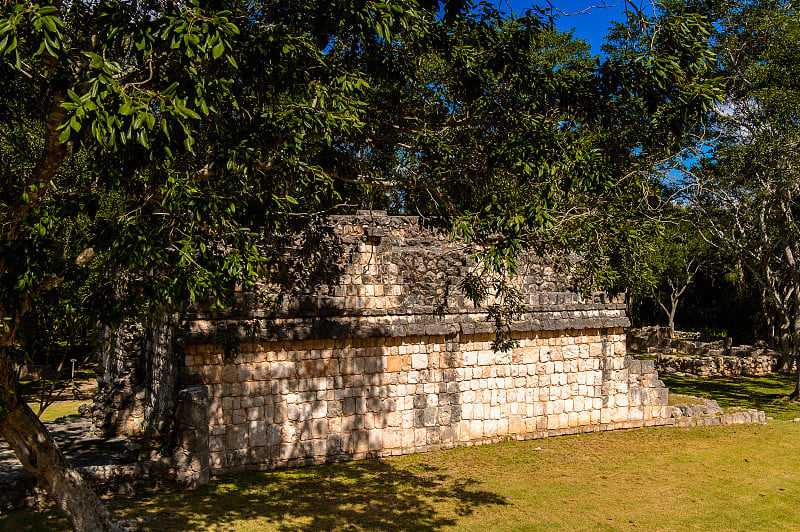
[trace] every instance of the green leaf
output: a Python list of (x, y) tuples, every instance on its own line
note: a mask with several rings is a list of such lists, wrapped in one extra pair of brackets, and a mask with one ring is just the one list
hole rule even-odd
[(212, 52), (212, 56), (214, 59), (218, 59), (224, 53), (225, 49), (224, 43), (220, 40), (220, 42), (213, 47)]
[(11, 38), (11, 42), (6, 46), (4, 52), (3, 50), (3, 55), (7, 55), (13, 51), (17, 48), (17, 39), (15, 34), (13, 34)]
[(197, 120), (201, 119), (201, 117), (198, 113), (191, 109), (186, 107), (182, 107), (182, 110), (185, 116)]
[(47, 30), (53, 33), (57, 32), (57, 26), (55, 17), (47, 16), (42, 18), (43, 24)]

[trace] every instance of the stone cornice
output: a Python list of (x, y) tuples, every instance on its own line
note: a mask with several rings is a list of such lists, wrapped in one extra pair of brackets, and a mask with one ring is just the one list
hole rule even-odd
[[(406, 309), (402, 312), (391, 310), (374, 310), (328, 315), (288, 315), (254, 316), (220, 319), (198, 316), (184, 318), (184, 341), (187, 345), (218, 344), (224, 341), (248, 342), (259, 341), (299, 341), (321, 339), (421, 336), (494, 333), (495, 325), (488, 321), (486, 312), (463, 310), (441, 314), (421, 309)], [(512, 321), (509, 326), (513, 332), (528, 332), (593, 329), (627, 327), (630, 323), (621, 304), (610, 304), (590, 305), (565, 305), (559, 308), (540, 309), (528, 308), (519, 320)]]

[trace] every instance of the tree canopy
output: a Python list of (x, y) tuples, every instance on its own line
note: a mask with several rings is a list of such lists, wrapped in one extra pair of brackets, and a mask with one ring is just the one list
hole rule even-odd
[(42, 482), (77, 529), (111, 529), (116, 525), (77, 475), (70, 472), (42, 425), (18, 397), (12, 362), (31, 357), (37, 349), (54, 349), (70, 334), (92, 341), (104, 325), (114, 325), (133, 309), (163, 310), (193, 304), (222, 308), (236, 289), (249, 289), (283, 260), (286, 243), (300, 243), (303, 268), (290, 269), (286, 284), (302, 282), (301, 273), (324, 265), (327, 236), (323, 216), (363, 207), (440, 217), (456, 233), (480, 244), (489, 269), (512, 271), (519, 250), (581, 251), (585, 285), (620, 290), (637, 275), (636, 258), (647, 235), (638, 215), (661, 196), (652, 169), (683, 146), (715, 101), (708, 19), (696, 10), (663, 8), (650, 19), (638, 12), (613, 35), (607, 60), (589, 57), (585, 44), (557, 31), (536, 9), (510, 18), (488, 4), (407, 0), (263, 1), (190, 0), (7, 2), (0, 4), (0, 310), (4, 319), (0, 360), (0, 431), (26, 466)]
[[(703, 213), (701, 229), (707, 240), (737, 259), (759, 289), (766, 318), (771, 323), (770, 313), (776, 316), (780, 340), (790, 367), (789, 350), (793, 342), (795, 360), (800, 360), (800, 343), (796, 340), (800, 331), (800, 270), (797, 262), (800, 257), (800, 202), (799, 148), (800, 136), (800, 92), (797, 85), (798, 65), (800, 61), (800, 21), (796, 2), (767, 0), (756, 2), (732, 2), (721, 12), (718, 30), (720, 75), (724, 82), (724, 98), (707, 138), (714, 139), (695, 174), (693, 186), (695, 204)], [(794, 396), (800, 391), (800, 380)]]

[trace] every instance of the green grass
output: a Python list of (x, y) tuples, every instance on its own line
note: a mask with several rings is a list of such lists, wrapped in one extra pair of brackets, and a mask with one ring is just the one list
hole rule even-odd
[[(94, 370), (75, 371), (75, 381), (58, 381), (54, 391), (54, 396), (58, 399), (48, 406), (39, 418), (43, 421), (52, 421), (60, 417), (78, 415), (78, 409), (82, 404), (91, 403), (96, 381)], [(40, 394), (43, 381), (20, 381), (20, 391), (34, 411), (38, 413)], [(50, 381), (44, 381), (44, 385), (48, 387), (53, 383)]]
[[(79, 415), (78, 408), (82, 405), (91, 401), (83, 400), (68, 400), (64, 401), (57, 401), (48, 406), (40, 416), (41, 421), (52, 421), (58, 418), (66, 416), (72, 416)], [(36, 413), (38, 410), (38, 404), (35, 403), (30, 406)]]
[(671, 393), (696, 396), (715, 399), (722, 408), (732, 407), (755, 408), (765, 411), (768, 416), (772, 416), (777, 420), (791, 420), (800, 417), (800, 403), (784, 401), (785, 397), (794, 390), (796, 376), (791, 375), (775, 374), (759, 377), (721, 378), (693, 378), (664, 374), (660, 374), (660, 378), (670, 390)]
[[(800, 424), (776, 421), (768, 424), (720, 427), (662, 428), (602, 433), (458, 449), (393, 458), (221, 478), (194, 492), (167, 488), (140, 494), (131, 499), (117, 498), (108, 504), (119, 518), (142, 518), (145, 530), (166, 531), (224, 530), (229, 531), (406, 530), (412, 531), (563, 530), (796, 530), (800, 517), (800, 476)], [(7, 516), (0, 530), (66, 530), (66, 521), (51, 512), (22, 512)]]
[[(441, 531), (534, 530), (796, 530), (800, 519), (800, 475), (800, 423), (774, 421), (767, 424), (718, 427), (666, 428), (609, 432), (457, 449), (394, 458), (218, 478), (208, 486), (190, 492), (171, 487), (139, 493), (135, 498), (118, 497), (107, 502), (119, 519), (139, 519), (143, 530), (164, 531), (216, 530), (235, 531), (400, 530)], [(781, 375), (735, 379), (695, 379), (665, 375), (661, 377), (681, 402), (692, 401), (677, 394), (715, 398), (724, 407), (761, 408), (778, 421), (800, 417), (800, 405), (779, 400), (793, 390), (793, 377)], [(55, 512), (24, 511), (0, 518), (0, 530), (27, 531), (68, 531), (67, 522)]]

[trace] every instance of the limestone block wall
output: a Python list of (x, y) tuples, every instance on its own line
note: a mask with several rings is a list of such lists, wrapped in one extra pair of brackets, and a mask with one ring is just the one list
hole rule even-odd
[(666, 406), (666, 392), (652, 368), (626, 357), (624, 331), (620, 328), (591, 328), (582, 330), (532, 331), (514, 333), (520, 346), (507, 353), (491, 351), (492, 333), (325, 339), (301, 341), (267, 341), (242, 345), (235, 359), (227, 362), (219, 345), (192, 345), (186, 349), (184, 379), (203, 382), (209, 389), (209, 449), (212, 474), (401, 454), (498, 441), (504, 438), (523, 439), (578, 432), (671, 423)]
[(752, 354), (748, 356), (690, 356), (655, 353), (655, 362), (661, 372), (669, 374), (688, 375), (703, 377), (720, 377), (761, 376), (768, 375), (777, 371), (780, 364), (780, 357), (777, 353), (771, 354)]
[[(371, 212), (329, 218), (341, 252), (330, 265), (331, 276), (286, 287), (272, 278), (253, 293), (242, 293), (235, 307), (212, 314), (197, 308), (146, 328), (121, 329), (104, 356), (103, 393), (95, 408), (95, 424), (111, 432), (150, 436), (176, 436), (176, 464), (187, 467), (184, 483), (200, 483), (208, 471), (221, 473), (398, 454), (498, 441), (505, 438), (535, 438), (558, 434), (673, 423), (667, 412), (667, 392), (650, 363), (635, 361), (626, 356), (624, 328), (629, 326), (624, 301), (597, 294), (587, 297), (574, 291), (567, 270), (570, 263), (523, 253), (513, 280), (519, 304), (506, 326), (519, 345), (507, 353), (492, 351), (496, 330), (485, 308), (477, 308), (465, 298), (460, 285), (479, 268), (470, 245), (416, 219)], [(190, 394), (179, 397), (179, 390), (206, 390)]]
[[(388, 216), (382, 211), (360, 211), (356, 216), (331, 216), (328, 220), (336, 237), (339, 255), (332, 257), (327, 278), (315, 279), (313, 285), (302, 281), (291, 287), (267, 281), (253, 293), (241, 293), (232, 309), (209, 316), (202, 312), (171, 315), (143, 324), (130, 322), (111, 334), (99, 357), (104, 373), (98, 378), (100, 391), (92, 411), (95, 429), (109, 435), (122, 434), (159, 438), (173, 430), (178, 391), (191, 383), (178, 382), (184, 343), (224, 344), (226, 351), (234, 351), (253, 336), (270, 340), (296, 340), (355, 337), (426, 335), (493, 331), (465, 298), (459, 283), (476, 268), (471, 245), (459, 240), (451, 240), (447, 232), (427, 225), (414, 216)], [(593, 303), (607, 303), (601, 294), (587, 306), (580, 295), (570, 290), (569, 279), (550, 262), (531, 254), (518, 258), (518, 273), (514, 280), (526, 311), (558, 310), (536, 315), (516, 326), (519, 331), (532, 328), (563, 329), (577, 326), (570, 321), (576, 318), (594, 320), (594, 327), (628, 326), (624, 313), (605, 316), (605, 307)], [(303, 277), (302, 272), (289, 272), (289, 278)], [(251, 329), (243, 334), (243, 322)]]

